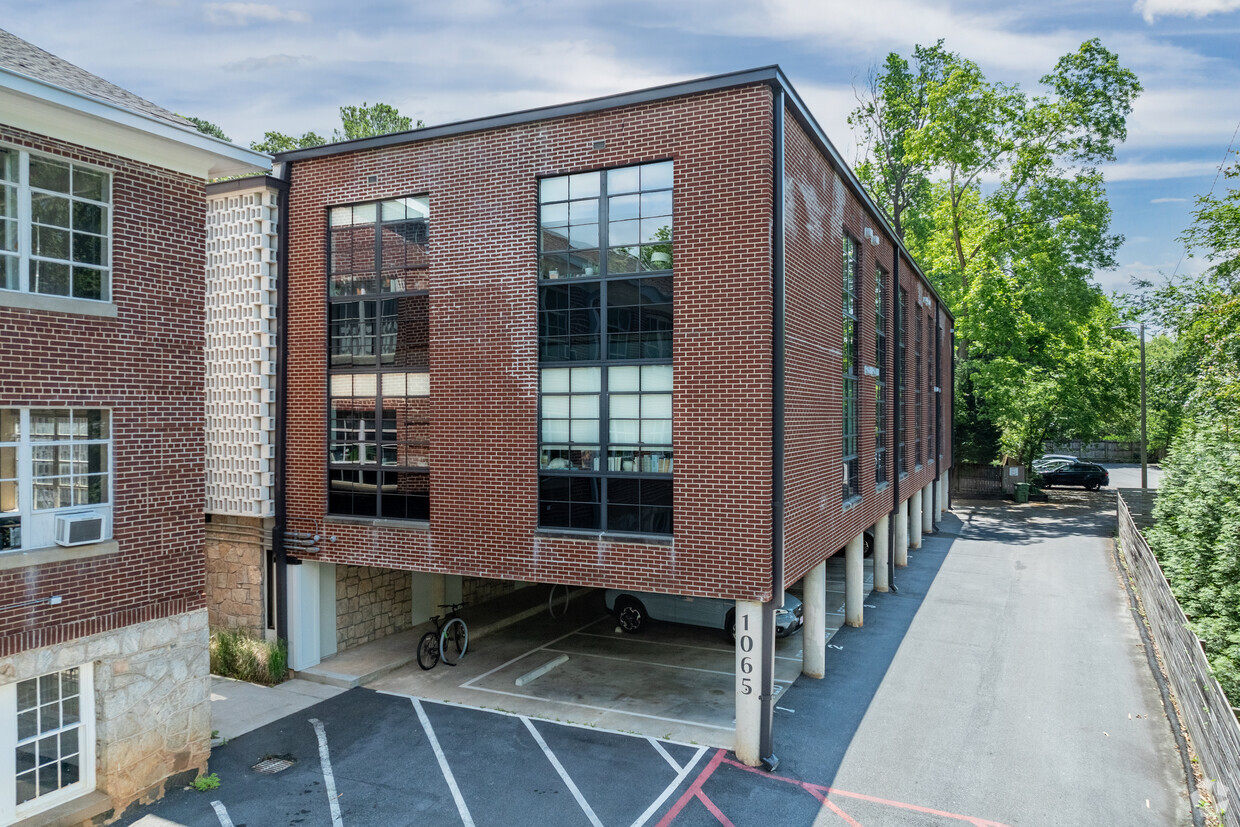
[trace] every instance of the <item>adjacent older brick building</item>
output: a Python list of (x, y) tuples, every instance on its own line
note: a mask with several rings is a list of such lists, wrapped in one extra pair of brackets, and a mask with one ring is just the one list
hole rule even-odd
[(771, 616), (787, 584), (821, 574), (824, 559), (849, 545), (859, 567), (865, 531), (900, 545), (940, 509), (949, 466), (951, 317), (778, 69), (773, 67), (562, 106), (286, 153), (276, 169), (288, 187), (282, 234), (285, 392), (276, 540), (290, 536), (289, 626), (294, 667), (308, 666), (358, 637), (337, 600), (336, 582), (347, 565), (408, 573), (412, 599), (370, 602), (400, 614), (375, 626), (402, 629), (476, 578), (524, 583), (564, 583), (729, 598), (761, 629), (761, 689), (745, 699), (738, 681), (738, 731), (770, 713)]
[(0, 30), (0, 823), (68, 823), (117, 815), (131, 802), (159, 794), (167, 777), (205, 768), (210, 732), (206, 614), (203, 595), (203, 429), (204, 181), (208, 177), (258, 171), (265, 157), (200, 134), (187, 121)]

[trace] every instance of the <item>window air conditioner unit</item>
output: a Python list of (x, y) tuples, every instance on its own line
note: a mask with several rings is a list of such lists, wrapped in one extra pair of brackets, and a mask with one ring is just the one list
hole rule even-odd
[(103, 538), (105, 517), (97, 512), (90, 511), (59, 515), (55, 519), (55, 537), (57, 545), (66, 546), (74, 546), (98, 542)]

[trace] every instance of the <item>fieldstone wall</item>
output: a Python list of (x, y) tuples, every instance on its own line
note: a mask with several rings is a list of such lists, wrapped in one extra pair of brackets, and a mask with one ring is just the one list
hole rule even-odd
[(412, 624), (412, 577), (411, 572), (378, 568), (336, 565), (337, 647), (340, 651), (410, 628)]
[(263, 518), (222, 515), (212, 515), (206, 526), (206, 595), (210, 627), (242, 628), (261, 638), (267, 626), (264, 594), (266, 536)]
[(109, 796), (116, 815), (135, 802), (146, 803), (162, 796), (166, 778), (205, 770), (210, 750), (211, 717), (207, 611), (199, 610), (163, 619), (136, 624), (115, 631), (80, 638), (66, 644), (32, 650), (0, 660), (0, 684), (7, 684), (93, 662), (95, 704), (97, 789)]
[(468, 606), (475, 606), (482, 603), (514, 592), (529, 585), (521, 581), (471, 577), (462, 577), (462, 601)]

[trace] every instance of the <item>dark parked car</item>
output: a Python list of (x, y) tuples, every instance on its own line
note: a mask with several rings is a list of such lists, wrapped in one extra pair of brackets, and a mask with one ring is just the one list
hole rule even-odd
[(1041, 471), (1042, 486), (1048, 488), (1054, 486), (1082, 486), (1089, 490), (1096, 490), (1101, 487), (1109, 485), (1109, 474), (1105, 468), (1092, 463), (1076, 461), (1067, 463)]

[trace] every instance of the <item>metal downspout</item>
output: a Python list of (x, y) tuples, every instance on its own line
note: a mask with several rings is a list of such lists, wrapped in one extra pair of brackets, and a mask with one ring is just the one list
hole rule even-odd
[(786, 290), (785, 279), (785, 92), (781, 85), (773, 85), (773, 178), (772, 264), (773, 334), (772, 397), (772, 481), (772, 597), (763, 607), (761, 706), (761, 725), (759, 739), (759, 754), (766, 770), (774, 771), (779, 763), (773, 748), (775, 612), (782, 605), (785, 589), (784, 553), (785, 393), (786, 372), (785, 335)]
[(277, 607), (276, 630), (278, 639), (288, 642), (287, 575), (288, 560), (285, 542), (285, 533), (287, 529), (286, 508), (286, 464), (288, 332), (287, 328), (289, 295), (288, 274), (289, 244), (288, 222), (290, 193), (291, 162), (285, 161), (276, 164), (272, 173), (286, 184), (280, 194), (277, 235), (278, 250), (277, 277), (277, 340), (274, 487), (275, 522), (272, 540), (276, 566), (276, 583)]
[(888, 545), (889, 545), (887, 558), (889, 591), (897, 594), (899, 590), (896, 584), (895, 546), (897, 533), (895, 529), (895, 515), (900, 506), (900, 467), (901, 461), (899, 452), (900, 440), (900, 386), (903, 379), (902, 367), (899, 363), (900, 343), (903, 321), (900, 317), (899, 287), (900, 283), (900, 251), (896, 247), (893, 259), (891, 299), (895, 309), (893, 315), (897, 321), (894, 340), (889, 350), (893, 353), (893, 364), (897, 369), (894, 383), (892, 381), (893, 393), (892, 404), (889, 413), (893, 443), (895, 447), (892, 479), (893, 483), (893, 505), (889, 514)]

